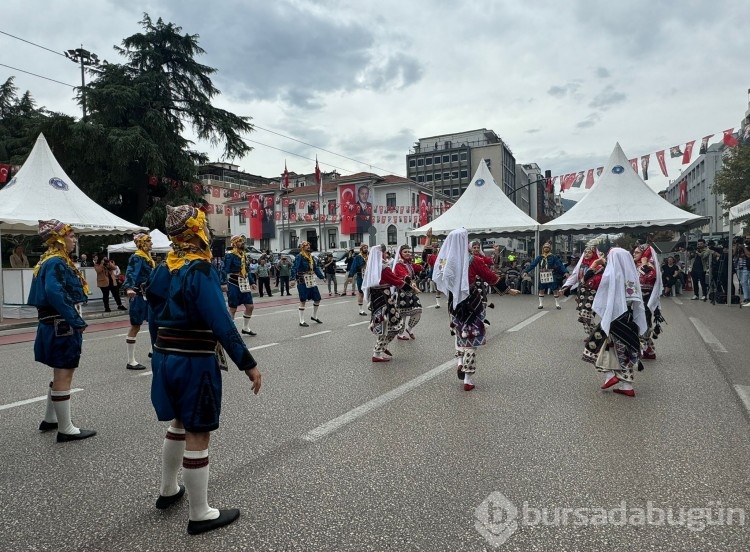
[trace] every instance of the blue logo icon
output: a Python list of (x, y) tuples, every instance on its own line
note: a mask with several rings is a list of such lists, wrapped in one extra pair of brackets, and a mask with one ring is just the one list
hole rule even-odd
[(623, 173), (625, 169), (621, 166), (619, 165), (617, 165), (612, 168), (612, 173), (617, 174), (621, 174)]
[(480, 187), (484, 185), (485, 183), (486, 182), (482, 179), (478, 179), (475, 183), (476, 186)]
[(54, 177), (49, 180), (49, 185), (58, 190), (65, 191), (69, 190), (68, 184), (61, 179), (57, 177)]

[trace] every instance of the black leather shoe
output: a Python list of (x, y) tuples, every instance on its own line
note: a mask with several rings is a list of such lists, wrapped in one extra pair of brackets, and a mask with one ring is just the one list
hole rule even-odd
[(316, 322), (317, 323), (322, 324), (322, 321), (320, 319), (313, 317), (311, 317), (311, 320)]
[(126, 363), (126, 368), (129, 370), (145, 370), (146, 368), (147, 367), (139, 363), (132, 365), (128, 363), (127, 365)]
[(256, 336), (257, 334), (257, 333), (250, 330), (244, 330), (244, 329), (240, 332), (243, 334), (252, 336)]
[(185, 492), (185, 488), (184, 485), (179, 485), (179, 490), (176, 494), (169, 496), (160, 495), (157, 500), (155, 505), (157, 509), (164, 509), (168, 508), (180, 500), (183, 496)]
[(299, 324), (299, 326), (304, 327), (309, 327), (309, 324), (305, 323), (307, 322), (303, 322)]
[(110, 313), (111, 311), (112, 310), (108, 308), (103, 311), (106, 313)]
[(59, 432), (57, 434), (57, 443), (63, 442), (76, 441), (85, 439), (96, 435), (96, 431), (92, 430), (80, 429), (80, 434), (67, 434)]
[(153, 353), (151, 352), (148, 353), (148, 358), (152, 358), (153, 357)]
[(194, 535), (214, 530), (230, 524), (238, 519), (240, 512), (238, 509), (230, 509), (226, 510), (221, 510), (218, 518), (212, 520), (200, 521), (189, 521), (187, 530), (190, 535)]
[(126, 311), (127, 309), (124, 305), (120, 305), (116, 308), (121, 311)]
[(43, 420), (38, 427), (39, 431), (45, 432), (48, 431), (59, 428), (58, 427), (58, 423), (56, 422), (48, 422)]

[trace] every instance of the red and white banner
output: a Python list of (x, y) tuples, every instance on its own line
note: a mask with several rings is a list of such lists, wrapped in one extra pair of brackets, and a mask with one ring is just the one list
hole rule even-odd
[(355, 209), (356, 205), (355, 188), (354, 184), (345, 184), (338, 187), (339, 202), (341, 206), (341, 234), (346, 235), (356, 233), (357, 223)]
[(656, 158), (661, 171), (664, 177), (668, 177), (668, 174), (665, 159), (665, 150), (660, 150), (655, 153)]
[(679, 205), (687, 205), (688, 200), (687, 183), (686, 179), (683, 179), (679, 185)]
[(585, 187), (586, 189), (590, 189), (594, 184), (594, 169), (590, 169), (587, 171)]
[(683, 156), (682, 163), (683, 165), (691, 163), (690, 162), (693, 148), (695, 141), (695, 140), (686, 143), (685, 150)]
[(699, 154), (706, 154), (708, 149), (708, 143), (709, 139), (714, 135), (712, 134), (710, 135), (704, 136), (701, 141), (700, 149), (699, 150)]
[(638, 159), (636, 158), (632, 159), (629, 160), (629, 161), (634, 171), (634, 172), (638, 173)]
[(734, 147), (738, 145), (738, 141), (733, 135), (733, 127), (724, 131), (723, 132), (723, 143), (729, 147)]

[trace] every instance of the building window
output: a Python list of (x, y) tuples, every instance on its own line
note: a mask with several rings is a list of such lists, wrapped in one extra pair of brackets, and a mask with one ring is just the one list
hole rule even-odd
[(455, 153), (451, 155), (451, 162), (458, 162), (458, 154)]
[(350, 234), (350, 240), (354, 242), (355, 246), (360, 246), (363, 242), (363, 233), (353, 233), (355, 234)]
[(441, 157), (438, 155), (434, 157), (434, 162), (435, 164), (439, 164), (441, 161)]
[(387, 245), (396, 245), (398, 242), (397, 231), (397, 227), (394, 225), (389, 225), (387, 231)]
[(396, 205), (396, 193), (387, 193), (386, 196), (386, 206), (389, 207), (395, 207)]
[(456, 197), (460, 196), (460, 188), (454, 188), (456, 187), (452, 188), (451, 193), (452, 197)]
[(450, 180), (450, 173), (448, 172), (444, 172), (442, 178), (445, 181)]
[(442, 179), (442, 173), (438, 173), (440, 172), (434, 174), (434, 180), (437, 181), (441, 181)]
[(266, 251), (271, 248), (270, 247), (270, 239), (266, 238), (260, 240), (260, 248), (262, 251)]
[(429, 173), (425, 175), (425, 181), (428, 182), (432, 182), (433, 180), (433, 175), (430, 173)]
[(426, 157), (425, 160), (425, 165), (432, 165), (433, 158), (431, 157)]
[(239, 223), (240, 225), (244, 225), (247, 221), (245, 214), (245, 210), (244, 209), (240, 209), (239, 212)]
[(468, 170), (466, 169), (462, 169), (460, 172), (460, 176), (462, 179), (467, 178), (468, 178)]
[(450, 159), (449, 155), (443, 155), (442, 158), (442, 163), (449, 163)]
[(458, 179), (459, 177), (459, 171), (452, 171), (451, 174), (451, 178), (454, 179)]
[(420, 158), (418, 159), (417, 160), (417, 166), (419, 167), (423, 166), (424, 162), (424, 158)]
[(412, 168), (416, 167), (416, 159), (412, 158), (409, 161), (409, 167)]
[(460, 160), (463, 161), (467, 161), (467, 152), (461, 152), (460, 155)]
[(309, 201), (308, 204), (308, 208), (307, 210), (308, 214), (313, 215), (316, 213), (315, 204), (315, 202), (313, 201)]
[(424, 175), (420, 174), (418, 175), (417, 176), (417, 182), (424, 182)]
[(328, 246), (331, 250), (336, 248), (336, 237), (337, 233), (336, 229), (328, 229)]

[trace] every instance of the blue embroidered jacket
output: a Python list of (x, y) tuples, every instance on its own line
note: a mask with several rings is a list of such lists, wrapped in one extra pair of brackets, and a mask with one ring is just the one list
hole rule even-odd
[(302, 274), (307, 273), (314, 271), (317, 277), (321, 279), (325, 279), (325, 276), (318, 266), (309, 267), (311, 266), (307, 259), (305, 259), (303, 255), (300, 254), (295, 257), (295, 259), (291, 269), (291, 279), (296, 279), (298, 274)]
[(78, 277), (62, 258), (52, 257), (45, 261), (40, 268), (38, 273), (32, 280), (29, 296), (28, 304), (41, 308), (52, 308), (61, 316), (75, 329), (84, 329), (87, 325), (74, 306), (80, 303), (86, 303), (88, 299), (84, 293), (82, 284)]
[(199, 261), (188, 262), (178, 270), (171, 273), (165, 263), (160, 265), (152, 272), (147, 289), (147, 299), (151, 308), (149, 314), (149, 327), (152, 343), (156, 341), (157, 328), (162, 327), (184, 330), (203, 330), (210, 329), (233, 362), (242, 370), (253, 368), (257, 364), (242, 339), (227, 309), (220, 285), (218, 272), (208, 261)]
[(146, 259), (138, 255), (132, 254), (128, 263), (124, 285), (126, 290), (131, 289), (140, 293), (143, 290), (142, 285), (147, 282), (153, 269)]
[[(230, 275), (235, 274), (240, 274), (241, 272), (242, 259), (234, 253), (230, 251), (225, 254), (224, 263), (221, 275), (221, 283), (224, 284), (229, 283)], [(246, 262), (246, 273), (250, 284), (256, 284), (255, 275), (250, 272), (249, 266)], [(236, 285), (236, 276), (231, 276), (232, 279)]]

